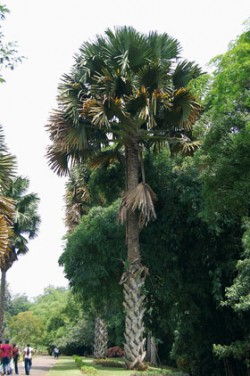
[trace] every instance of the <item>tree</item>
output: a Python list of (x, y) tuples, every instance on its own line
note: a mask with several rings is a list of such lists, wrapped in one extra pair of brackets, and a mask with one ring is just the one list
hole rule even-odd
[[(118, 225), (115, 219), (117, 218), (118, 201), (105, 208), (99, 207), (94, 207), (89, 211), (88, 215), (83, 216), (78, 226), (71, 232), (67, 236), (64, 251), (59, 259), (59, 263), (64, 266), (64, 270), (67, 278), (68, 278), (73, 291), (77, 295), (80, 300), (85, 312), (89, 312), (90, 315), (97, 318), (96, 329), (98, 329), (95, 344), (107, 343), (107, 336), (104, 340), (99, 339), (98, 333), (104, 335), (108, 333), (105, 329), (104, 320), (110, 324), (110, 317), (122, 309), (122, 290), (119, 284), (119, 280), (122, 270), (122, 261), (125, 255), (125, 246), (123, 242), (124, 234), (124, 228)], [(95, 347), (95, 356), (104, 352), (104, 345), (101, 350)]]
[[(12, 252), (10, 244), (13, 233), (13, 226), (15, 210), (14, 201), (10, 198), (5, 195), (5, 192), (13, 177), (15, 172), (15, 158), (9, 153), (5, 143), (5, 140), (2, 127), (0, 125), (0, 268), (4, 267), (5, 264)], [(4, 307), (3, 303), (5, 295), (5, 280), (2, 274), (0, 297), (0, 334), (2, 337), (3, 331)]]
[(27, 343), (32, 343), (34, 347), (43, 345), (43, 329), (42, 324), (38, 316), (34, 315), (31, 310), (19, 313), (18, 315), (12, 317), (9, 323), (9, 333), (11, 337), (14, 341), (19, 343), (21, 348), (25, 347)]
[(53, 112), (47, 127), (52, 144), (48, 149), (47, 157), (51, 168), (60, 175), (68, 172), (71, 164), (89, 160), (95, 161), (95, 166), (111, 161), (117, 158), (125, 163), (126, 178), (125, 189), (120, 208), (120, 217), (126, 224), (127, 259), (124, 272), (120, 282), (124, 287), (126, 319), (125, 338), (125, 352), (126, 366), (130, 369), (138, 367), (145, 357), (143, 331), (144, 296), (142, 289), (148, 270), (141, 262), (139, 236), (141, 228), (156, 216), (153, 203), (155, 194), (146, 183), (143, 165), (143, 148), (154, 148), (167, 142), (172, 152), (179, 150), (192, 152), (198, 144), (192, 140), (192, 126), (199, 116), (201, 108), (186, 87), (189, 81), (200, 74), (200, 70), (195, 64), (185, 61), (179, 61), (180, 46), (177, 40), (167, 35), (154, 32), (144, 35), (129, 27), (121, 27), (114, 31), (107, 29), (104, 37), (98, 36), (95, 42), (83, 44), (79, 53), (75, 58), (75, 64), (70, 75), (64, 75), (59, 87), (58, 109)]
[[(0, 265), (1, 273), (1, 297), (0, 304), (3, 310), (4, 308), (6, 281), (6, 274), (9, 269), (18, 258), (19, 255), (25, 255), (28, 251), (28, 239), (32, 239), (37, 235), (40, 222), (40, 218), (38, 214), (38, 207), (39, 199), (35, 193), (27, 193), (29, 186), (29, 181), (27, 178), (17, 177), (10, 182), (8, 187), (4, 190), (5, 195), (15, 202), (15, 215), (13, 219), (13, 234), (9, 240), (10, 251), (3, 261)], [(0, 323), (0, 331), (3, 335), (3, 322), (4, 316), (2, 311)]]
[[(67, 246), (62, 256), (59, 261), (63, 264), (71, 285), (75, 291), (85, 297), (85, 302), (91, 308), (91, 312), (95, 320), (95, 331), (94, 352), (95, 358), (104, 358), (107, 354), (108, 335), (107, 324), (108, 317), (107, 312), (116, 300), (114, 294), (115, 282), (110, 275), (111, 285), (106, 283), (108, 279), (102, 280), (103, 274), (101, 271), (100, 276), (93, 272), (93, 279), (87, 271), (87, 279), (81, 278), (81, 283), (74, 278), (75, 272), (71, 273), (70, 262), (75, 259), (75, 252), (78, 254), (77, 259), (77, 274), (84, 276), (88, 269), (102, 270), (105, 269), (108, 274), (106, 267), (97, 267), (96, 259), (103, 258), (104, 252), (108, 258), (111, 243), (107, 248), (103, 245), (107, 238), (107, 232), (109, 232), (113, 238), (113, 234), (109, 227), (103, 230), (106, 234), (101, 240), (99, 235), (98, 245), (96, 251), (86, 249), (85, 242), (88, 244), (85, 239), (92, 236), (90, 228), (98, 228), (99, 234), (102, 227), (102, 223), (110, 224), (109, 211), (96, 210), (94, 211), (89, 208), (100, 205), (107, 206), (121, 192), (122, 178), (120, 184), (117, 177), (121, 169), (119, 163), (114, 163), (107, 166), (103, 167), (93, 171), (85, 164), (80, 164), (71, 169), (69, 176), (69, 180), (66, 186), (66, 223), (71, 233), (74, 229), (74, 235), (78, 232), (77, 226), (84, 214), (85, 218), (89, 213), (89, 217), (79, 231), (80, 236), (85, 233), (85, 228), (88, 235), (76, 242), (72, 240), (76, 247), (68, 246), (70, 242), (71, 237), (67, 236)], [(88, 289), (91, 293), (87, 303), (86, 302), (86, 289), (83, 287), (88, 284)], [(85, 249), (89, 255), (94, 254), (94, 258), (91, 262), (89, 258), (84, 258)], [(79, 254), (78, 249), (79, 245), (84, 261), (84, 265), (79, 259)], [(99, 276), (103, 282), (99, 284), (96, 280)], [(112, 291), (112, 300), (109, 292)], [(94, 218), (96, 214), (99, 218)], [(101, 289), (105, 285), (105, 290)], [(103, 218), (99, 221), (100, 216)], [(94, 290), (97, 294), (93, 294)], [(98, 290), (97, 285), (100, 285)]]
[[(223, 232), (223, 226), (231, 226), (232, 230), (244, 224), (245, 234), (242, 230), (234, 241), (235, 254), (231, 261), (233, 267), (229, 284), (225, 286), (225, 292), (221, 299), (221, 305), (232, 311), (237, 315), (237, 319), (234, 332), (234, 336), (217, 342), (215, 348), (216, 353), (225, 362), (227, 374), (232, 374), (239, 359), (244, 359), (249, 371), (249, 307), (247, 303), (245, 288), (249, 290), (249, 279), (247, 275), (248, 253), (248, 246), (242, 252), (242, 245), (240, 248), (241, 252), (237, 251), (237, 246), (243, 237), (244, 246), (250, 229), (245, 225), (249, 220), (250, 194), (250, 168), (249, 157), (250, 135), (249, 120), (250, 104), (249, 100), (250, 94), (249, 80), (250, 64), (249, 56), (250, 48), (250, 34), (249, 30), (240, 35), (230, 45), (226, 53), (211, 60), (215, 67), (211, 82), (211, 86), (205, 100), (207, 110), (205, 114), (208, 121), (208, 131), (203, 145), (199, 153), (198, 164), (202, 171), (201, 178), (203, 189), (204, 208), (202, 215), (210, 226), (216, 230), (218, 234)], [(241, 292), (242, 297), (238, 298)]]
[(224, 359), (225, 363), (229, 363), (228, 359), (233, 358), (244, 362), (246, 366), (248, 374), (250, 373), (250, 359), (249, 350), (250, 342), (249, 338), (250, 334), (249, 321), (250, 299), (249, 291), (250, 281), (250, 222), (248, 217), (244, 224), (245, 230), (243, 240), (244, 250), (241, 257), (238, 261), (236, 266), (237, 270), (237, 274), (231, 286), (226, 288), (225, 299), (223, 306), (231, 307), (236, 313), (238, 315), (242, 330), (242, 337), (237, 339), (226, 345), (214, 345), (215, 352), (220, 358)]
[[(17, 63), (22, 61), (23, 57), (18, 57), (17, 54), (17, 46), (15, 42), (9, 42), (5, 43), (4, 40), (4, 35), (2, 31), (2, 27), (0, 23), (0, 70), (4, 69), (2, 68), (14, 69)], [(5, 20), (5, 17), (8, 12), (9, 14), (9, 9), (4, 5), (0, 5), (0, 21), (1, 21)], [(0, 75), (0, 83), (4, 82), (2, 75)]]

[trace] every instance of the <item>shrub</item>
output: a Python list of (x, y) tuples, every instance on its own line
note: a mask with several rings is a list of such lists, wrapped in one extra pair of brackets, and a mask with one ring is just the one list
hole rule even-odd
[(177, 366), (178, 368), (179, 369), (183, 371), (188, 371), (190, 367), (190, 360), (189, 362), (188, 356), (184, 355), (180, 356), (176, 359)]
[(107, 351), (107, 355), (109, 358), (114, 357), (120, 357), (124, 356), (124, 350), (118, 346), (113, 346), (115, 347), (110, 347)]
[(73, 358), (74, 359), (76, 364), (78, 368), (81, 368), (83, 365), (83, 361), (81, 357), (76, 355), (74, 355)]
[(104, 359), (95, 359), (93, 362), (96, 364), (100, 365), (104, 367), (109, 367), (113, 368), (111, 367), (118, 368), (124, 368), (124, 364), (123, 362), (115, 361)]
[(94, 367), (88, 366), (82, 366), (81, 369), (82, 373), (88, 375), (94, 376), (97, 375), (97, 371)]

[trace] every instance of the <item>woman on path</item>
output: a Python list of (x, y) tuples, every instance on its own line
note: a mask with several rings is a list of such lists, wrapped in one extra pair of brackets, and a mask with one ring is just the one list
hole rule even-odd
[(27, 345), (23, 351), (23, 355), (25, 370), (25, 374), (28, 375), (30, 374), (30, 369), (32, 365), (32, 357), (34, 353), (33, 347), (32, 349), (30, 346), (30, 344), (27, 344)]
[(13, 360), (14, 364), (15, 374), (18, 375), (18, 365), (19, 353), (19, 349), (16, 344), (15, 342), (12, 347), (12, 352)]

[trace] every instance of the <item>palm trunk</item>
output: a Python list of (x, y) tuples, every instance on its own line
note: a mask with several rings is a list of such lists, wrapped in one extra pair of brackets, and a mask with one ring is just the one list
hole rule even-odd
[(0, 299), (0, 338), (3, 338), (4, 332), (4, 312), (5, 304), (6, 286), (6, 270), (1, 269), (1, 280)]
[[(143, 317), (145, 309), (144, 308), (144, 301), (145, 297), (142, 293), (142, 287), (146, 278), (147, 270), (144, 266), (141, 265), (141, 259), (139, 241), (139, 233), (140, 233), (137, 212), (128, 211), (127, 215), (126, 226), (127, 255), (128, 259), (128, 268), (124, 273), (121, 279), (121, 282), (124, 286), (124, 305), (126, 317), (125, 322), (125, 342), (124, 346), (125, 352), (125, 364), (128, 369), (137, 369), (142, 367), (146, 353), (144, 349), (145, 342), (144, 333)], [(127, 178), (127, 189), (129, 190), (137, 187), (139, 180), (139, 167), (138, 144), (126, 146)]]
[(105, 320), (100, 318), (101, 317), (97, 317), (95, 321), (95, 334), (94, 353), (94, 357), (99, 359), (104, 358), (106, 358), (107, 354), (108, 333), (107, 328), (106, 322)]

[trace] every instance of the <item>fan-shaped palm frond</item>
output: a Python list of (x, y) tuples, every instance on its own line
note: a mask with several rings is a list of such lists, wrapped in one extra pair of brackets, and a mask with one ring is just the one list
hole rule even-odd
[(201, 69), (198, 65), (193, 62), (190, 62), (186, 60), (182, 60), (184, 61), (179, 62), (176, 67), (172, 75), (172, 79), (173, 83), (175, 89), (178, 89), (186, 87), (192, 79), (194, 79), (198, 77), (202, 74), (202, 70)]
[(200, 148), (201, 144), (201, 140), (190, 140), (187, 136), (183, 135), (178, 136), (180, 137), (176, 137), (169, 140), (170, 149), (173, 156), (179, 154), (185, 156), (192, 156), (196, 150)]
[(176, 60), (176, 58), (179, 58), (180, 53), (182, 49), (180, 44), (177, 39), (176, 39), (172, 37), (166, 33), (164, 33), (160, 35), (156, 32), (150, 32), (147, 38), (151, 51), (151, 59), (154, 60), (158, 60), (164, 67), (167, 61), (167, 65), (172, 59)]
[(0, 195), (0, 268), (3, 268), (6, 263), (8, 260), (12, 251), (11, 250), (10, 243), (11, 245), (11, 239), (13, 239), (13, 225), (15, 205), (13, 200), (2, 195)]
[(173, 92), (172, 107), (169, 113), (169, 118), (170, 122), (174, 125), (176, 129), (184, 129), (190, 131), (193, 124), (197, 121), (202, 109), (201, 105), (196, 102), (194, 96), (185, 88), (181, 88)]
[(5, 137), (4, 135), (2, 126), (0, 124), (0, 187), (4, 189), (5, 188), (7, 187), (12, 177), (14, 176), (16, 168), (16, 160), (14, 156), (9, 153), (5, 142)]
[(11, 199), (7, 199), (14, 203), (13, 230), (13, 237), (11, 240), (11, 248), (15, 247), (16, 254), (22, 254), (28, 252), (27, 241), (26, 237), (32, 239), (37, 235), (40, 222), (40, 217), (38, 214), (38, 207), (40, 200), (36, 193), (27, 193), (29, 186), (29, 180), (20, 176), (14, 178), (5, 193)]
[(87, 186), (87, 182), (89, 173), (84, 165), (81, 164), (70, 170), (69, 179), (66, 185), (66, 192), (64, 197), (66, 202), (65, 223), (69, 230), (73, 230), (74, 228), (79, 222), (82, 216), (88, 212), (90, 205), (90, 195)]
[(96, 155), (88, 164), (90, 168), (95, 168), (104, 167), (118, 161), (122, 163), (124, 163), (124, 155), (121, 151), (122, 145), (117, 144), (115, 148), (110, 148), (102, 150), (98, 153)]
[[(9, 242), (10, 239), (9, 239), (12, 233), (10, 229), (10, 226), (8, 222), (3, 214), (0, 214), (0, 262), (4, 260), (4, 255), (7, 254), (8, 250)], [(0, 266), (1, 268), (1, 264)]]

